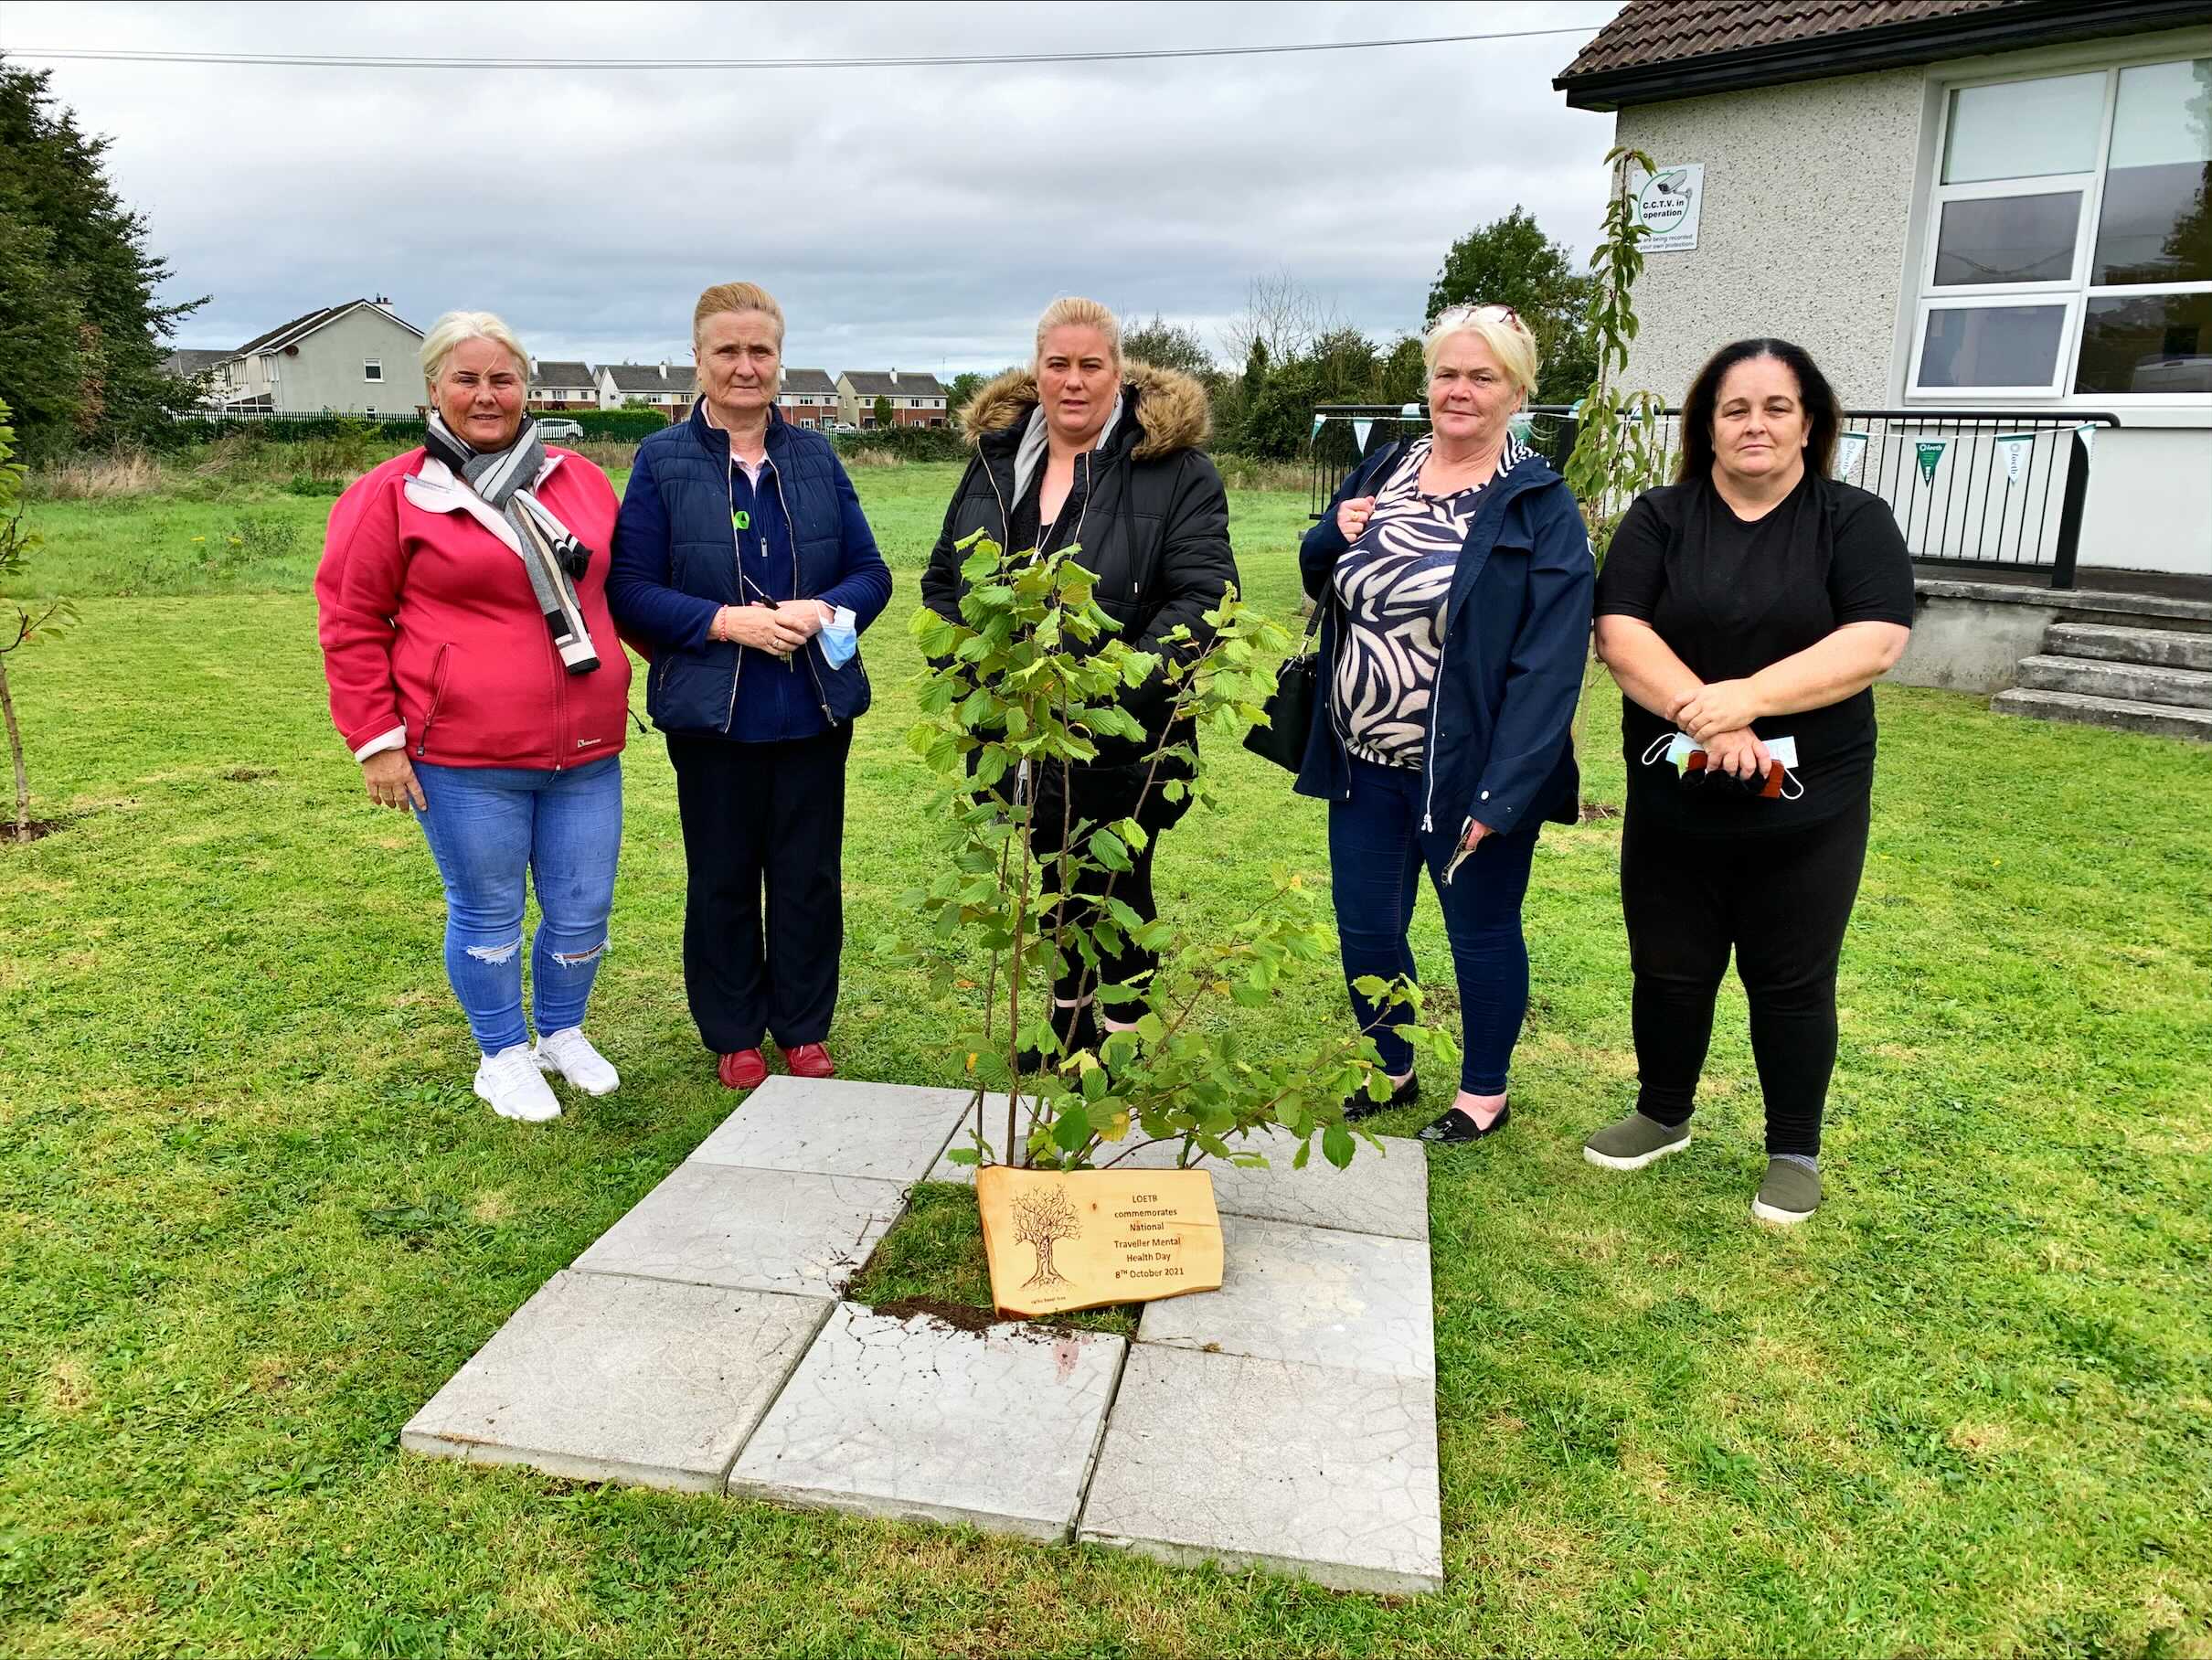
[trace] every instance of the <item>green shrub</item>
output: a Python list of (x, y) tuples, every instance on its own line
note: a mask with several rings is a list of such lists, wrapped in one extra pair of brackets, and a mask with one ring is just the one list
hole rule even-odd
[(909, 426), (880, 425), (861, 432), (833, 434), (833, 442), (843, 456), (864, 449), (885, 452), (909, 462), (963, 461), (967, 452), (962, 436), (950, 427), (925, 428)]
[(636, 442), (670, 424), (660, 410), (649, 409), (626, 409), (544, 411), (541, 419), (573, 420), (581, 427), (584, 439)]

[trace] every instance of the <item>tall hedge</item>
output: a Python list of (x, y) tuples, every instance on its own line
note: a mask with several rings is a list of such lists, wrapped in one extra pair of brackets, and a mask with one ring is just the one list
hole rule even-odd
[(833, 442), (842, 455), (864, 450), (887, 452), (907, 462), (965, 460), (966, 451), (961, 435), (952, 427), (893, 426), (881, 426), (858, 432), (833, 434)]
[[(230, 432), (250, 431), (267, 442), (285, 443), (334, 439), (350, 434), (407, 447), (422, 442), (426, 424), (421, 418), (318, 413), (225, 419), (215, 415), (186, 415), (173, 423), (172, 436), (179, 442), (207, 442)], [(663, 413), (650, 409), (623, 409), (608, 410), (540, 411), (541, 418), (575, 420), (588, 439), (636, 442), (668, 424)]]

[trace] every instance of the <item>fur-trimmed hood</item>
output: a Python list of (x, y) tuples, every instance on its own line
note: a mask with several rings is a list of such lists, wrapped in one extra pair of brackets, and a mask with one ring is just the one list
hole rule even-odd
[[(1141, 433), (1130, 453), (1135, 461), (1153, 460), (1187, 449), (1203, 449), (1210, 434), (1210, 406), (1203, 385), (1190, 375), (1132, 361), (1124, 363), (1123, 420), (1133, 418)], [(1006, 431), (1023, 422), (1039, 399), (1033, 372), (1019, 368), (1009, 370), (984, 385), (959, 413), (967, 442), (973, 448), (987, 435)]]

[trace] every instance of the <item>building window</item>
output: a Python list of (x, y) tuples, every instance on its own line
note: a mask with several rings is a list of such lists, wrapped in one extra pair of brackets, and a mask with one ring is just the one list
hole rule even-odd
[(1951, 88), (1947, 95), (1916, 315), (1909, 390), (1919, 395), (2212, 399), (2212, 58)]
[(372, 358), (365, 359), (363, 369), (365, 382), (381, 382), (383, 378), (380, 358)]

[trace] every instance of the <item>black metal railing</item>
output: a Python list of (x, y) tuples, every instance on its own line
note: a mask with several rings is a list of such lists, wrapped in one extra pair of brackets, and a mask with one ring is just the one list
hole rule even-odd
[[(2052, 588), (2072, 588), (2096, 430), (2122, 424), (2111, 413), (1961, 410), (1846, 410), (1836, 460), (1836, 475), (1881, 495), (1889, 503), (1917, 562), (1971, 569), (2048, 570)], [(1318, 518), (1345, 472), (1386, 444), (1428, 431), (1426, 406), (1324, 405), (1316, 408), (1312, 446), (1311, 512)], [(1567, 406), (1531, 406), (1526, 412), (1526, 442), (1562, 469), (1579, 437), (1579, 422)], [(1660, 483), (1672, 479), (1680, 411), (1668, 409), (1659, 421)]]

